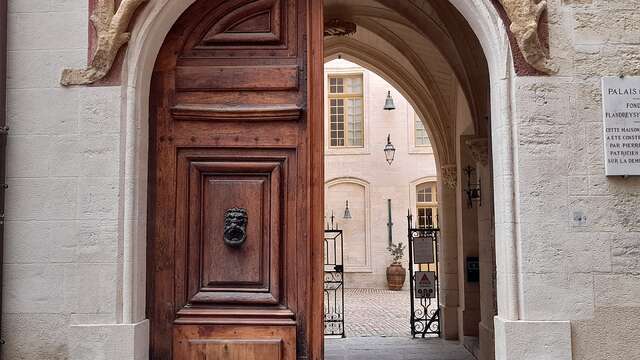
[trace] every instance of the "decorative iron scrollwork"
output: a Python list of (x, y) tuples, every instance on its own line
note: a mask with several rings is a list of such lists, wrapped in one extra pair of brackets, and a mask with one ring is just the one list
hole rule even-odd
[(247, 210), (243, 208), (232, 208), (225, 211), (224, 241), (227, 246), (236, 248), (242, 246), (246, 240), (247, 235), (246, 232), (246, 228), (248, 220)]

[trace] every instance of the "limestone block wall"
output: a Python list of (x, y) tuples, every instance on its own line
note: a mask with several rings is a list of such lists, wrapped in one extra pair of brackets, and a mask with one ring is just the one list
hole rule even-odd
[[(640, 178), (605, 178), (600, 83), (602, 76), (619, 75), (638, 75), (640, 67), (640, 12), (637, 1), (585, 0), (563, 1), (549, 1), (549, 13), (551, 55), (560, 67), (560, 73), (551, 77), (518, 77), (512, 85), (515, 102), (517, 179), (518, 195), (517, 199), (520, 240), (520, 317), (528, 322), (570, 320), (571, 339), (565, 336), (564, 343), (556, 346), (565, 350), (555, 358), (582, 360), (589, 359), (631, 359), (640, 357), (640, 344), (632, 339), (640, 339), (640, 262), (637, 257), (640, 243)], [(526, 354), (515, 345), (508, 347), (507, 358)], [(588, 220), (584, 224), (574, 221), (574, 213), (584, 214)], [(555, 331), (549, 327), (539, 341)], [(555, 329), (561, 332), (569, 330), (560, 326)]]
[(88, 0), (9, 0), (8, 62), (8, 124), (10, 128), (8, 146), (5, 253), (3, 269), (3, 305), (2, 338), (7, 342), (2, 347), (4, 359), (115, 359), (134, 358), (127, 328), (121, 327), (115, 331), (107, 326), (122, 323), (122, 246), (121, 242), (122, 210), (119, 200), (123, 189), (122, 164), (123, 144), (121, 137), (121, 86), (62, 88), (58, 83), (64, 67), (82, 67), (86, 64), (87, 52)]

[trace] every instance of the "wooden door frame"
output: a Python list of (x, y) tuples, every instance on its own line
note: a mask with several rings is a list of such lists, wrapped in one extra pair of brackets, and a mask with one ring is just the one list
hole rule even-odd
[(307, 92), (308, 104), (309, 137), (310, 161), (310, 185), (311, 189), (310, 202), (310, 233), (311, 245), (310, 258), (311, 292), (312, 297), (309, 323), (309, 352), (312, 360), (322, 360), (324, 356), (324, 320), (323, 287), (324, 283), (323, 260), (324, 218), (324, 12), (324, 0), (307, 0), (308, 12), (308, 81), (309, 87)]

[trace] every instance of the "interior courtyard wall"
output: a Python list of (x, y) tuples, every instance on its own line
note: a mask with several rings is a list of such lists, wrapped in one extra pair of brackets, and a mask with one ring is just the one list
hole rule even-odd
[[(410, 208), (415, 216), (415, 192), (412, 188), (418, 179), (436, 180), (437, 173), (432, 147), (414, 147), (412, 126), (416, 114), (409, 102), (391, 85), (375, 73), (350, 62), (337, 60), (329, 62), (325, 67), (325, 74), (363, 74), (364, 86), (363, 92), (364, 98), (365, 144), (363, 148), (338, 149), (330, 147), (325, 139), (325, 180), (331, 184), (326, 188), (325, 215), (329, 222), (332, 210), (336, 217), (335, 222), (341, 228), (345, 229), (345, 287), (350, 288), (387, 288), (386, 268), (392, 262), (388, 250), (388, 216), (387, 199), (392, 199), (393, 242), (406, 244), (407, 212)], [(354, 270), (348, 259), (360, 260), (363, 256), (362, 240), (352, 248), (348, 246), (354, 240), (347, 237), (354, 235), (349, 231), (353, 228), (366, 229), (369, 238), (367, 251), (370, 255), (368, 270), (361, 266)], [(353, 187), (341, 188), (331, 185), (338, 179), (342, 184), (363, 181), (367, 185), (368, 209), (353, 208), (362, 201), (350, 198), (359, 196)], [(389, 133), (396, 149), (395, 158), (391, 165), (387, 164), (383, 151)], [(382, 110), (389, 90), (397, 108), (391, 112)], [(352, 219), (343, 219), (345, 200), (350, 200)], [(408, 255), (405, 249), (403, 264), (408, 269)], [(328, 126), (329, 117), (325, 112), (325, 126)], [(406, 280), (404, 288), (409, 288)], [(365, 212), (368, 218), (365, 225)]]

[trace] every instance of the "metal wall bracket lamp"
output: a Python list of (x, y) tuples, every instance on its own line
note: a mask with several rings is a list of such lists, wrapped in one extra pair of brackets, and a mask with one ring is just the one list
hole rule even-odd
[(466, 187), (464, 191), (467, 197), (467, 204), (469, 208), (473, 208), (473, 204), (477, 202), (482, 207), (481, 196), (481, 180), (479, 177), (476, 183), (472, 182), (472, 174), (476, 171), (472, 166), (467, 166), (464, 170), (467, 177), (467, 183)]

